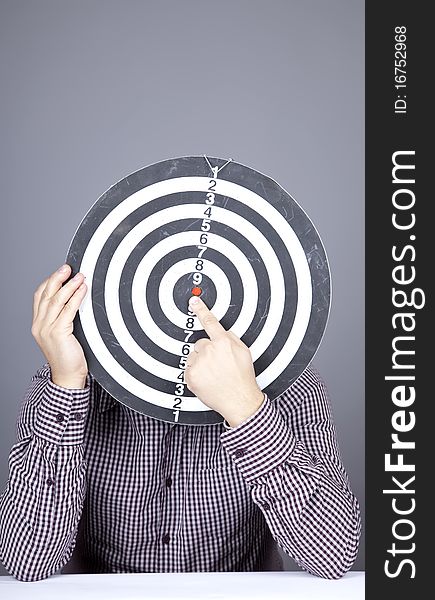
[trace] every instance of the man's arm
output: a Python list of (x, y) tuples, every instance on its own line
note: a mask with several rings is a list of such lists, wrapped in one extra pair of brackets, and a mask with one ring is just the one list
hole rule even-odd
[(220, 434), (222, 443), (237, 465), (242, 475), (251, 487), (253, 500), (260, 507), (276, 542), (299, 566), (313, 574), (327, 578), (339, 578), (351, 567), (356, 557), (361, 528), (358, 502), (352, 493), (340, 457), (328, 399), (324, 384), (312, 369), (307, 369), (289, 390), (272, 403), (267, 397), (257, 412), (241, 424)]
[(73, 320), (87, 291), (83, 274), (79, 273), (67, 282), (71, 274), (71, 266), (63, 265), (40, 285), (34, 294), (33, 307), (32, 333), (48, 363), (33, 377), (22, 406), (17, 425), (17, 442), (12, 448), (9, 459), (9, 479), (0, 500), (0, 559), (8, 571), (18, 579), (27, 581), (45, 578), (60, 569), (68, 560), (74, 547), (77, 527), (81, 515), (85, 493), (85, 464), (83, 458), (83, 439), (90, 394), (90, 380), (83, 350), (73, 334)]
[(338, 578), (350, 568), (356, 556), (360, 531), (360, 519), (358, 503), (349, 488), (347, 478), (340, 459), (326, 391), (320, 379), (308, 368), (278, 402), (266, 399), (257, 384), (250, 352), (246, 345), (230, 331), (227, 332), (199, 298), (192, 297), (189, 302), (189, 308), (199, 319), (209, 337), (198, 340), (188, 357), (185, 380), (189, 388), (207, 405), (220, 413), (232, 428), (221, 435), (221, 440), (245, 478), (252, 486), (252, 497), (262, 510), (276, 542), (302, 567), (314, 574), (329, 578)]
[(33, 376), (17, 421), (17, 443), (12, 447), (9, 458), (9, 479), (0, 499), (0, 558), (6, 569), (19, 580), (32, 581), (45, 578), (59, 570), (70, 559), (74, 546), (85, 494), (85, 464), (83, 458), (83, 438), (90, 393), (89, 384), (83, 389), (68, 389), (59, 387), (50, 380), (50, 368), (46, 365)]

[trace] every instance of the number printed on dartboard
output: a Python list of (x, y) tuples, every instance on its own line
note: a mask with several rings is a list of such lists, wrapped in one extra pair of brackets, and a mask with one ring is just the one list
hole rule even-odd
[[(198, 243), (196, 247), (198, 251), (195, 266), (195, 270), (192, 275), (192, 280), (193, 284), (192, 293), (194, 295), (200, 296), (202, 292), (201, 285), (203, 281), (204, 271), (204, 261), (203, 256), (208, 247), (208, 232), (210, 232), (212, 223), (212, 207), (215, 202), (215, 197), (216, 183), (218, 172), (218, 166), (212, 168), (213, 178), (209, 179), (204, 205), (203, 217), (199, 233)], [(184, 332), (184, 344), (182, 348), (182, 355), (179, 360), (179, 372), (175, 386), (175, 394), (173, 408), (174, 421), (178, 423), (180, 410), (182, 406), (183, 397), (186, 387), (184, 377), (187, 361), (187, 356), (191, 351), (193, 347), (189, 340), (193, 334), (193, 331), (197, 318), (194, 312), (187, 308), (187, 315)]]

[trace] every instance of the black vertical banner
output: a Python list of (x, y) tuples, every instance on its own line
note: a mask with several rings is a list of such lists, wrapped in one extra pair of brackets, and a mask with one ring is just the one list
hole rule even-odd
[(367, 518), (366, 537), (366, 598), (418, 599), (431, 592), (434, 521), (429, 515), (434, 476), (432, 441), (435, 435), (429, 416), (435, 404), (432, 298), (430, 288), (435, 275), (435, 234), (433, 214), (434, 194), (429, 191), (428, 180), (434, 153), (428, 142), (433, 135), (433, 122), (429, 91), (433, 85), (433, 67), (430, 63), (434, 36), (427, 2), (367, 0), (366, 5), (366, 433)]

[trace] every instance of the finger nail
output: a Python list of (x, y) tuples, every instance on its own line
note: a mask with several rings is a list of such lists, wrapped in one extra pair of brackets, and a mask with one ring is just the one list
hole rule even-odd
[(189, 300), (189, 304), (191, 305), (198, 304), (199, 302), (199, 298), (196, 296), (192, 296)]
[(76, 281), (80, 279), (81, 277), (81, 273), (77, 273), (73, 278), (74, 281)]
[(60, 273), (66, 273), (68, 271), (69, 267), (67, 264), (65, 264), (59, 268), (58, 271)]

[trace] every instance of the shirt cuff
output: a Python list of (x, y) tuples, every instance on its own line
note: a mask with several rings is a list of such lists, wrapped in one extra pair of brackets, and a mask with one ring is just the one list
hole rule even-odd
[(49, 379), (45, 389), (43, 398), (39, 406), (34, 427), (34, 432), (36, 436), (50, 443), (65, 446), (80, 445), (83, 441), (90, 395), (90, 379), (88, 374), (85, 389), (69, 389), (58, 386)]
[(240, 470), (245, 480), (250, 482), (274, 469), (290, 458), (296, 446), (296, 439), (288, 427), (283, 418), (266, 394), (265, 400), (258, 410), (246, 420), (237, 426), (221, 433), (220, 438), (222, 444)]
[[(254, 414), (247, 418), (243, 423), (254, 416), (260, 411), (267, 399), (267, 395), (264, 393), (263, 392), (264, 399), (263, 397), (263, 402)], [(224, 428), (227, 430), (232, 430), (241, 425), (242, 423), (241, 423), (237, 426), (233, 427), (229, 425), (229, 423), (225, 420), (224, 419), (223, 424)]]

